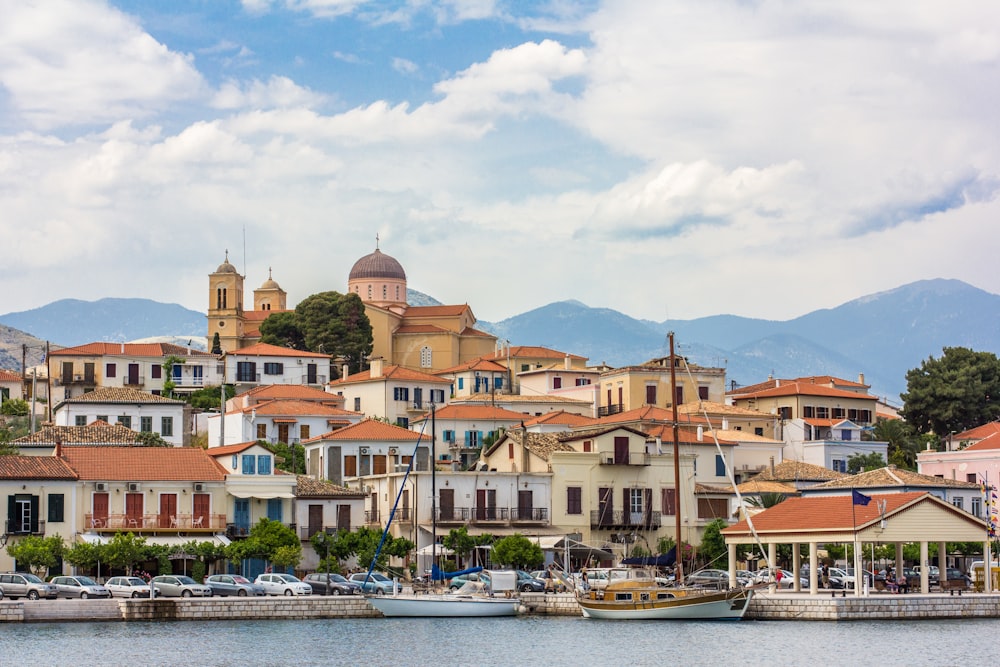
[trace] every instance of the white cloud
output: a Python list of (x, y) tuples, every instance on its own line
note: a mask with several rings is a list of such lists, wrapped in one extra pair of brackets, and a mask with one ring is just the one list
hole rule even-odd
[(4, 21), (0, 21), (0, 81), (9, 96), (11, 106), (34, 127), (42, 128), (110, 122), (124, 116), (143, 117), (200, 94), (204, 84), (189, 56), (173, 52), (143, 31), (132, 18), (97, 0), (54, 0), (42, 3), (3, 2)]
[(211, 106), (220, 109), (259, 109), (299, 107), (310, 108), (322, 105), (326, 101), (324, 96), (297, 85), (289, 78), (281, 76), (272, 76), (266, 83), (256, 80), (248, 81), (237, 81), (231, 80), (222, 85), (211, 102)]
[(404, 58), (398, 57), (394, 57), (392, 60), (392, 68), (399, 73), (407, 75), (413, 75), (419, 71), (419, 66), (414, 62)]

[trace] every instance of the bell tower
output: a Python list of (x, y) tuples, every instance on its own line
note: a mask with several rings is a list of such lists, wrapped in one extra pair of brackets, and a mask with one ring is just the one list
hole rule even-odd
[(243, 290), (244, 278), (229, 261), (227, 249), (225, 261), (209, 276), (208, 313), (208, 344), (210, 348), (214, 337), (218, 332), (222, 350), (227, 353), (240, 348), (243, 335)]

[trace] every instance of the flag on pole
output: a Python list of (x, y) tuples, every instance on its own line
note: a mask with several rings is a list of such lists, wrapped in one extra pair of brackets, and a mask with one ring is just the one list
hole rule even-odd
[(856, 490), (852, 490), (852, 505), (862, 505), (867, 506), (871, 500), (871, 497), (863, 494)]

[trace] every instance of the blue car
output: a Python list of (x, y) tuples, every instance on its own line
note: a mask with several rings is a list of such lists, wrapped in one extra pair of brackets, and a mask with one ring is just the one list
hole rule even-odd
[(394, 589), (394, 582), (383, 574), (374, 572), (370, 576), (365, 572), (351, 574), (348, 580), (362, 586), (363, 593), (374, 593), (377, 595), (392, 594)]

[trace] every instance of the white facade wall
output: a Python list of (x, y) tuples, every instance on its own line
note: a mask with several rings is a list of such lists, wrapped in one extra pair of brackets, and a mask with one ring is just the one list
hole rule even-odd
[[(185, 440), (184, 403), (170, 404), (152, 403), (146, 404), (124, 403), (64, 403), (57, 407), (53, 420), (57, 426), (69, 426), (86, 425), (100, 419), (110, 424), (123, 424), (137, 432), (144, 430), (144, 424), (148, 424), (150, 430), (175, 447), (183, 447)], [(82, 423), (77, 423), (78, 417)]]
[[(241, 355), (233, 352), (225, 356), (225, 375), (227, 382), (239, 385), (257, 385), (288, 384), (320, 387), (330, 382), (330, 359), (304, 356), (300, 357), (280, 355)], [(241, 363), (253, 364), (251, 366), (240, 366)]]

